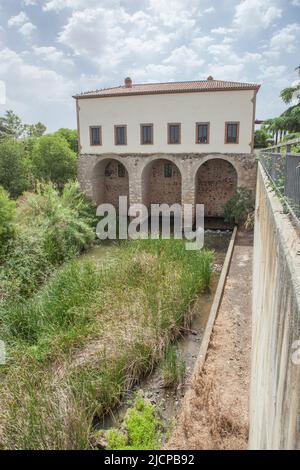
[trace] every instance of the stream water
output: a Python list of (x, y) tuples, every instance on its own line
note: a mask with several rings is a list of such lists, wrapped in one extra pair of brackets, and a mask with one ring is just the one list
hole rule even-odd
[[(120, 425), (126, 413), (127, 409), (131, 406), (138, 391), (146, 398), (158, 407), (163, 422), (168, 425), (173, 421), (180, 408), (182, 399), (188, 386), (199, 351), (201, 342), (204, 332), (220, 274), (226, 254), (231, 235), (231, 231), (227, 230), (225, 231), (205, 230), (205, 246), (215, 251), (213, 274), (210, 289), (199, 295), (193, 305), (193, 315), (190, 328), (176, 342), (177, 355), (185, 364), (185, 376), (183, 384), (174, 389), (164, 387), (161, 368), (157, 366), (150, 375), (146, 376), (141, 382), (123, 396), (121, 405), (102, 418), (97, 424), (97, 429), (108, 429)], [(92, 248), (83, 257), (97, 263), (102, 263), (109, 259), (117, 248), (117, 243), (108, 241)]]

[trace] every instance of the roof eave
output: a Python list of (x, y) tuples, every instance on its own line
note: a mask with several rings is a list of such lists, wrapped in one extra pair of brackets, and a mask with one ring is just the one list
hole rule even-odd
[(253, 85), (253, 87), (250, 86), (246, 87), (235, 87), (227, 88), (229, 87), (217, 88), (206, 89), (174, 90), (167, 90), (145, 91), (138, 91), (130, 93), (117, 93), (95, 94), (84, 94), (74, 95), (73, 98), (76, 99), (102, 98), (121, 97), (135, 96), (146, 95), (167, 94), (190, 93), (216, 92), (223, 91), (248, 91), (253, 90), (258, 91), (262, 85)]

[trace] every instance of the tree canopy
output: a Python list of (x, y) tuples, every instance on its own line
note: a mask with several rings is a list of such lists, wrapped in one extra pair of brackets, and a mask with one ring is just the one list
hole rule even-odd
[(62, 128), (52, 134), (46, 134), (46, 127), (43, 123), (39, 122), (35, 124), (24, 124), (19, 116), (9, 109), (0, 119), (0, 185), (14, 198), (19, 197), (23, 192), (36, 186), (36, 182), (40, 180), (47, 181), (51, 181), (58, 189), (62, 189), (66, 182), (75, 179), (76, 171), (76, 155), (78, 147), (77, 131), (72, 129)]
[[(276, 143), (284, 137), (288, 133), (296, 133), (300, 132), (300, 80), (297, 84), (286, 88), (281, 91), (280, 95), (282, 99), (285, 104), (292, 104), (280, 116), (270, 119), (266, 120), (264, 124), (264, 128), (275, 137), (275, 141)], [(300, 65), (295, 69), (297, 72), (300, 77)]]

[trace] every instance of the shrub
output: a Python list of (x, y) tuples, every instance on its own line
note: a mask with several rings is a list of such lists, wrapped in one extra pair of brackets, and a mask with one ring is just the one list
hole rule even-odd
[(36, 193), (31, 193), (25, 194), (23, 200), (18, 209), (18, 215), (24, 224), (29, 227), (32, 226), (38, 227), (40, 231), (46, 256), (51, 264), (59, 264), (79, 253), (88, 244), (95, 238), (95, 232), (93, 226), (92, 207), (83, 194), (79, 191), (79, 187), (77, 183), (70, 182), (65, 186), (61, 196), (52, 183), (39, 184)]
[(68, 183), (61, 194), (55, 189), (52, 183), (39, 184), (36, 193), (25, 193), (18, 205), (17, 210), (16, 237), (8, 242), (6, 252), (3, 256), (3, 262), (0, 268), (0, 300), (5, 301), (10, 299), (19, 300), (24, 297), (28, 297), (43, 284), (45, 280), (54, 269), (63, 262), (70, 259), (82, 251), (95, 237), (93, 214), (93, 209), (91, 205), (80, 191), (76, 183)]
[(248, 189), (243, 187), (239, 187), (233, 197), (230, 198), (223, 207), (224, 207), (224, 217), (225, 221), (238, 223), (246, 219), (249, 213), (254, 210), (252, 192)]
[(15, 204), (9, 197), (6, 191), (0, 186), (0, 256), (2, 255), (6, 247), (8, 240), (14, 236), (15, 230)]

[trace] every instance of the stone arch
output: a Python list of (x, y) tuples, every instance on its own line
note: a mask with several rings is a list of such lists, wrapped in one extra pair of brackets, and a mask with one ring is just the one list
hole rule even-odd
[(223, 206), (234, 194), (238, 185), (238, 173), (234, 165), (227, 158), (217, 157), (209, 158), (202, 162), (196, 173), (195, 182), (195, 200), (196, 204), (204, 204), (204, 213), (206, 217), (223, 217), (224, 213)]
[(182, 196), (182, 176), (179, 167), (170, 159), (163, 156), (158, 158), (153, 159), (144, 166), (141, 176), (142, 192), (142, 202), (148, 207), (152, 204), (160, 204), (164, 203), (171, 204), (177, 203), (181, 204)]
[(92, 182), (93, 199), (97, 205), (104, 203), (112, 203), (117, 210), (119, 206), (119, 196), (127, 196), (129, 205), (129, 173), (122, 159), (114, 157), (108, 157), (98, 161), (94, 166), (92, 174), (93, 175)]

